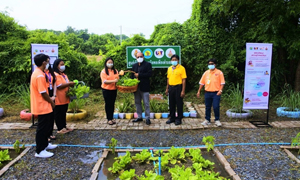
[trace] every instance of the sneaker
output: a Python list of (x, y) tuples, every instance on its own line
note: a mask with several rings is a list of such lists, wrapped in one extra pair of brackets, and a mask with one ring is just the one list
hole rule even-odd
[(38, 155), (38, 153), (35, 153), (35, 157), (44, 158), (48, 158), (53, 156), (54, 154), (55, 153), (48, 152), (45, 150), (41, 151)]
[(219, 120), (216, 120), (215, 123), (216, 126), (221, 127), (222, 125)]
[(207, 120), (204, 121), (200, 124), (206, 126), (212, 124)]
[(50, 143), (48, 143), (48, 147), (47, 145), (46, 150), (50, 149), (54, 149), (58, 146), (57, 145), (53, 145)]

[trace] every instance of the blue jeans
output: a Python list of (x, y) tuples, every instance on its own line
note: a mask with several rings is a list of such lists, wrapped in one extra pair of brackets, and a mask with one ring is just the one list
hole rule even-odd
[(213, 106), (215, 118), (215, 120), (219, 120), (220, 112), (220, 100), (221, 96), (217, 95), (217, 92), (205, 92), (205, 107), (206, 105), (205, 114), (205, 119), (209, 121), (210, 123), (211, 115), (211, 106)]

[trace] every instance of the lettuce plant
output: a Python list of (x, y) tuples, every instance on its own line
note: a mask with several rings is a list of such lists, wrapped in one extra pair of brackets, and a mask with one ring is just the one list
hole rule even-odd
[(119, 176), (120, 180), (131, 180), (136, 176), (135, 171), (135, 169), (130, 169), (129, 171), (127, 170), (125, 171)]
[(5, 150), (1, 151), (0, 152), (0, 164), (1, 166), (2, 162), (11, 160), (10, 155), (8, 153), (8, 149)]
[(164, 177), (160, 175), (158, 175), (152, 171), (149, 171), (149, 173), (147, 169), (145, 172), (145, 176), (143, 175), (142, 174), (139, 178), (138, 176), (138, 180), (164, 180)]
[(151, 153), (147, 150), (145, 149), (143, 150), (139, 153), (132, 157), (132, 159), (138, 162), (139, 163), (144, 163), (145, 161), (149, 161), (147, 160), (151, 157)]
[[(291, 148), (292, 147), (300, 146), (300, 132), (295, 136), (297, 137), (292, 138)], [(299, 148), (298, 154), (300, 154), (300, 150)]]
[(206, 136), (208, 137), (203, 137), (203, 138), (202, 142), (205, 143), (208, 153), (209, 151), (214, 149), (214, 142), (215, 138), (212, 136)]
[(185, 160), (185, 149), (183, 148), (175, 148), (173, 145), (166, 155), (168, 155), (170, 163), (172, 164), (176, 164), (176, 162), (179, 162), (180, 164), (180, 160), (186, 161)]
[(108, 168), (109, 171), (113, 173), (118, 173), (123, 172), (126, 166), (131, 163), (132, 159), (131, 158), (129, 150), (128, 152), (127, 150), (126, 155), (115, 158), (117, 160), (114, 162), (112, 167)]

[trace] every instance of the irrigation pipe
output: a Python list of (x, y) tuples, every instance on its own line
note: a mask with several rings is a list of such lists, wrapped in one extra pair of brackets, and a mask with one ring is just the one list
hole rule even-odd
[[(154, 158), (153, 153), (153, 149), (151, 148), (150, 150), (152, 158), (153, 156)], [(154, 169), (155, 167), (155, 161), (153, 161)], [(155, 169), (156, 175), (157, 173), (157, 169)]]

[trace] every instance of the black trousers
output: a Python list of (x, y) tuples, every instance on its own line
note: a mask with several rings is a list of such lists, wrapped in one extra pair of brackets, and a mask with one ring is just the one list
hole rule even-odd
[(38, 154), (45, 149), (48, 145), (48, 136), (50, 129), (50, 121), (53, 116), (53, 112), (50, 112), (52, 113), (42, 115), (38, 115), (38, 123), (36, 131), (36, 153), (38, 153)]
[(115, 102), (117, 94), (117, 90), (112, 90), (102, 89), (103, 95), (105, 102), (105, 110), (107, 118), (107, 120), (111, 120), (113, 119), (113, 115), (115, 107)]
[(66, 115), (68, 108), (68, 104), (64, 104), (66, 105), (56, 105), (54, 109), (54, 117), (55, 121), (58, 131), (59, 131), (64, 128), (66, 128)]
[[(177, 85), (175, 86), (169, 86), (168, 92), (169, 98), (169, 105), (171, 120), (179, 119), (181, 121), (183, 117), (183, 98), (180, 97), (182, 89), (182, 85)], [(176, 116), (175, 117), (176, 110), (176, 106), (177, 108), (177, 113), (178, 115), (176, 119)]]
[[(49, 126), (50, 126), (50, 128), (48, 136), (49, 137), (53, 135), (53, 131), (54, 121), (54, 113), (52, 113), (52, 115)], [(50, 88), (48, 88), (49, 96), (52, 97), (53, 95), (53, 88), (51, 91)]]

